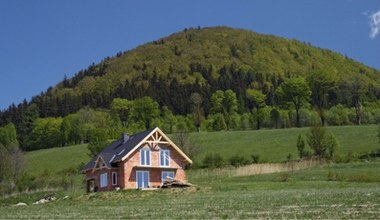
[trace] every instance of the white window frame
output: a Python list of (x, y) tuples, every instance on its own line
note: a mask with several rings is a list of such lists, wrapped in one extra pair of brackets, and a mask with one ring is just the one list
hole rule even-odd
[[(160, 152), (159, 159), (160, 157), (159, 161), (160, 159), (160, 166), (163, 167), (169, 167), (170, 165), (170, 150), (168, 149), (161, 149)], [(162, 161), (162, 154), (164, 154), (164, 161)], [(167, 165), (165, 162), (165, 156), (167, 159)]]
[(102, 173), (100, 176), (100, 187), (107, 187), (108, 185), (108, 173)]
[(164, 179), (165, 181), (164, 176), (167, 177), (165, 176), (170, 176), (166, 174), (170, 173), (173, 174), (173, 176), (172, 174), (173, 178), (175, 178), (175, 174), (174, 171), (162, 171), (161, 174), (161, 182), (164, 183)]
[(112, 172), (112, 184), (113, 186), (117, 185), (117, 172)]
[(144, 173), (148, 173), (147, 176), (148, 180), (147, 178), (148, 182), (147, 180), (148, 184), (147, 182), (148, 185), (141, 188), (149, 188), (150, 186), (150, 171), (146, 170), (137, 170), (136, 173), (136, 189), (140, 189), (138, 187), (138, 173), (142, 173), (142, 176), (144, 176)]
[[(149, 148), (150, 147), (145, 147), (140, 150), (140, 165), (146, 166), (150, 166), (151, 164), (151, 152)], [(150, 158), (147, 158), (148, 157)]]

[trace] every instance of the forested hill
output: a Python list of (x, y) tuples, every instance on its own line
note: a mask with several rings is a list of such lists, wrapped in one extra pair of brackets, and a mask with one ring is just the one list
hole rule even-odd
[[(306, 77), (316, 71), (325, 71), (337, 77), (341, 88), (346, 88), (356, 78), (368, 83), (368, 97), (374, 100), (379, 97), (380, 72), (370, 68), (341, 55), (328, 50), (317, 48), (297, 41), (271, 36), (258, 34), (250, 31), (221, 27), (215, 28), (189, 29), (141, 46), (131, 51), (127, 51), (112, 58), (108, 58), (102, 62), (76, 74), (73, 78), (65, 80), (52, 89), (41, 95), (34, 98), (32, 102), (36, 103), (40, 110), (40, 116), (63, 116), (76, 111), (85, 106), (108, 108), (113, 98), (118, 97), (132, 99), (147, 95), (158, 101), (161, 106), (166, 105), (176, 114), (185, 114), (190, 112), (188, 100), (192, 92), (200, 92), (205, 99), (209, 99), (212, 93), (219, 89), (223, 90), (230, 89), (236, 92), (239, 98), (245, 99), (245, 89), (251, 86), (263, 91), (268, 97), (267, 104), (274, 104), (274, 92), (284, 78), (295, 76), (302, 76)], [(349, 104), (346, 93), (336, 88), (334, 102)], [(206, 105), (206, 113), (209, 105)]]
[[(366, 66), (340, 54), (297, 41), (269, 35), (260, 34), (250, 31), (225, 27), (213, 27), (211, 28), (191, 28), (140, 46), (130, 51), (122, 52), (113, 57), (108, 57), (99, 63), (80, 71), (71, 78), (66, 78), (55, 86), (23, 103), (11, 106), (0, 114), (0, 126), (12, 121), (16, 126), (18, 133), (28, 133), (28, 128), (21, 129), (19, 124), (26, 124), (31, 127), (36, 116), (41, 118), (50, 117), (64, 117), (85, 107), (109, 109), (114, 98), (121, 98), (131, 100), (147, 96), (158, 102), (161, 109), (165, 106), (175, 115), (186, 115), (193, 112), (193, 104), (190, 100), (191, 93), (198, 93), (202, 101), (202, 111), (205, 118), (218, 110), (212, 106), (211, 96), (218, 90), (231, 90), (236, 94), (239, 114), (250, 112), (256, 106), (284, 107), (285, 98), (277, 94), (281, 84), (289, 78), (302, 77), (308, 84), (312, 91), (307, 108), (312, 109), (314, 105), (321, 109), (328, 109), (339, 104), (348, 108), (376, 102), (380, 97), (380, 71)], [(264, 95), (264, 103), (258, 104), (256, 100), (247, 94), (247, 89), (258, 91)], [(330, 85), (318, 84), (322, 80)]]

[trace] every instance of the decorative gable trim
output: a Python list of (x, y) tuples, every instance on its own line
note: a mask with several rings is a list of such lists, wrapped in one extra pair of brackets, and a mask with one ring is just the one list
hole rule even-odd
[(150, 133), (141, 141), (130, 151), (120, 160), (123, 161), (126, 159), (133, 153), (142, 145), (144, 144), (148, 144), (148, 146), (154, 149), (160, 145), (168, 145), (174, 148), (187, 162), (191, 164), (192, 160), (181, 150), (157, 127)]
[(92, 170), (92, 172), (96, 172), (94, 171), (105, 168), (110, 169), (110, 167), (108, 167), (103, 158), (99, 155)]

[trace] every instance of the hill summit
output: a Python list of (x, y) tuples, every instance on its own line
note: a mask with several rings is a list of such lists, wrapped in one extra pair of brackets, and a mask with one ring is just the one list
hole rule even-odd
[[(214, 27), (199, 29), (186, 29), (182, 31), (116, 55), (77, 73), (73, 78), (64, 80), (55, 87), (43, 94), (34, 98), (32, 102), (37, 103), (41, 111), (41, 116), (63, 116), (76, 111), (85, 106), (108, 108), (113, 98), (118, 97), (132, 99), (147, 95), (158, 101), (162, 105), (166, 105), (177, 114), (184, 114), (189, 113), (189, 107), (186, 103), (192, 92), (202, 93), (205, 99), (209, 98), (214, 91), (232, 89), (240, 97), (245, 98), (245, 89), (251, 87), (262, 91), (268, 96), (267, 100), (268, 104), (274, 104), (274, 92), (283, 80), (290, 77), (301, 76), (305, 77), (318, 71), (325, 71), (337, 78), (341, 85), (348, 84), (357, 78), (361, 81), (368, 83), (367, 87), (376, 90), (370, 96), (377, 94), (378, 99), (380, 76), (379, 71), (368, 67), (349, 58), (326, 49), (321, 49), (295, 40), (291, 40), (274, 36), (260, 34), (250, 31), (225, 27)], [(336, 102), (349, 104), (345, 93), (337, 87), (334, 93), (336, 97)], [(55, 108), (48, 108), (44, 106), (54, 106), (55, 101), (64, 105)]]
[[(36, 96), (29, 102), (25, 101), (17, 106), (13, 105), (0, 114), (0, 126), (10, 122), (15, 123), (19, 137), (23, 137), (32, 130), (33, 122), (36, 118), (57, 117), (64, 117), (87, 107), (94, 109), (110, 109), (114, 98), (133, 100), (148, 96), (158, 104), (162, 115), (164, 110), (175, 115), (187, 116), (194, 113), (196, 106), (198, 115), (207, 118), (210, 114), (223, 113), (228, 125), (232, 120), (226, 112), (225, 106), (216, 106), (218, 102), (226, 104), (227, 96), (234, 98), (234, 111), (240, 115), (253, 113), (261, 115), (259, 108), (269, 106), (273, 110), (273, 116), (266, 112), (267, 117), (280, 118), (278, 108), (297, 112), (297, 127), (300, 119), (299, 111), (303, 108), (316, 110), (323, 121), (325, 116), (324, 112), (337, 105), (336, 115), (343, 108), (352, 108), (356, 112), (349, 120), (360, 124), (362, 104), (375, 103), (380, 99), (380, 71), (366, 66), (347, 57), (327, 49), (318, 48), (306, 43), (270, 35), (259, 34), (251, 31), (226, 27), (210, 27), (208, 28), (191, 28), (140, 46), (130, 51), (120, 52), (113, 57), (107, 57), (102, 61), (76, 73), (74, 77), (65, 79), (41, 94)], [(295, 91), (290, 84), (302, 85), (306, 93), (303, 100), (287, 95)], [(142, 120), (146, 127), (152, 124), (136, 116), (135, 121)], [(335, 124), (348, 124), (344, 118), (344, 123), (339, 122)], [(293, 113), (286, 113), (291, 119)], [(289, 84), (286, 91), (284, 84)]]

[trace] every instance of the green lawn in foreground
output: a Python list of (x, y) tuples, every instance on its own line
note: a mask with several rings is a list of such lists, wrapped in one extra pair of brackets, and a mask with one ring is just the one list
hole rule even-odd
[[(346, 164), (335, 164), (299, 171), (251, 176), (233, 177), (215, 175), (216, 170), (210, 170), (210, 176), (198, 175), (199, 170), (188, 170), (188, 180), (197, 185), (198, 189), (180, 190), (144, 191), (129, 190), (125, 191), (89, 194), (84, 194), (82, 175), (78, 175), (74, 191), (62, 191), (29, 193), (0, 198), (0, 219), (19, 218), (71, 219), (86, 218), (155, 218), (265, 218), (378, 218), (380, 214), (380, 161), (370, 162), (353, 162)], [(253, 152), (259, 154), (261, 158), (270, 161), (283, 161), (290, 151), (294, 156), (297, 154), (295, 145), (298, 134), (306, 134), (309, 128), (293, 129), (196, 133), (191, 134), (204, 149), (203, 155), (208, 152), (219, 152), (225, 159), (236, 154), (248, 155)], [(48, 149), (26, 153), (27, 171), (37, 175), (47, 170), (52, 173), (60, 171), (70, 166), (76, 166), (89, 160), (86, 145)], [(376, 132), (377, 126), (373, 125), (363, 126), (328, 127), (328, 129), (334, 132), (341, 146), (339, 150), (341, 154), (368, 152), (379, 148)], [(54, 194), (59, 200), (47, 204), (39, 205), (30, 204), (48, 194)], [(17, 207), (11, 206), (19, 202), (27, 202), (28, 206)], [(68, 199), (61, 199), (68, 194)], [(57, 174), (52, 176), (57, 179)]]
[[(147, 218), (151, 219), (164, 218), (195, 218), (199, 219), (222, 218), (320, 218), (324, 219), (336, 218), (364, 219), (380, 217), (380, 175), (378, 169), (380, 162), (373, 162), (358, 162), (346, 164), (335, 164), (322, 167), (287, 173), (291, 177), (286, 181), (281, 180), (284, 173), (270, 174), (242, 177), (228, 177), (224, 176), (216, 177), (211, 181), (205, 177), (197, 178), (196, 171), (189, 172), (189, 177), (192, 182), (198, 185), (198, 189), (147, 191), (139, 191), (133, 190), (114, 192), (87, 194), (73, 193), (61, 191), (55, 193), (59, 200), (44, 205), (29, 205), (34, 201), (51, 192), (22, 195), (9, 198), (0, 198), (0, 219), (15, 218), (73, 219), (84, 218), (96, 219), (101, 218), (109, 219), (120, 218)], [(342, 173), (347, 177), (356, 176), (364, 172), (375, 174), (375, 182), (360, 181), (351, 179), (336, 181), (327, 181), (327, 174), (331, 171)], [(29, 206), (15, 207), (10, 205), (22, 201), (27, 202)], [(70, 195), (67, 200), (61, 199), (66, 195)]]

